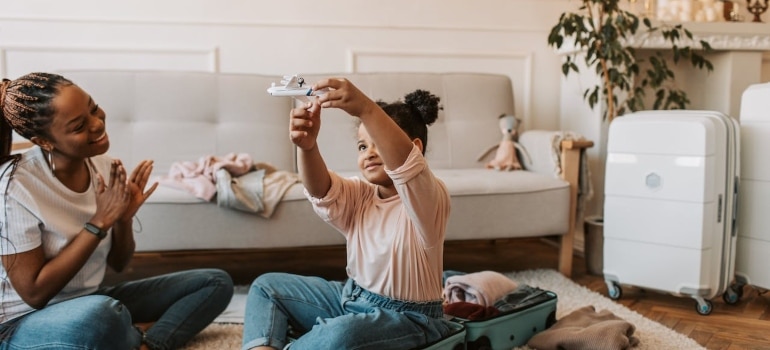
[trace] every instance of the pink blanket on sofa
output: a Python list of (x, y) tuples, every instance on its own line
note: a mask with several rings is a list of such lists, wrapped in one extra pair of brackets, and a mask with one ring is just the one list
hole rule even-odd
[(194, 162), (190, 161), (182, 161), (173, 163), (170, 168), (168, 175), (160, 176), (155, 179), (159, 184), (183, 190), (188, 192), (199, 198), (209, 201), (213, 199), (217, 191), (216, 186), (216, 172), (220, 169), (225, 169), (234, 177), (242, 175), (252, 170), (254, 163), (250, 155), (243, 153), (230, 153), (224, 156), (215, 156), (209, 155), (201, 157), (198, 161)]

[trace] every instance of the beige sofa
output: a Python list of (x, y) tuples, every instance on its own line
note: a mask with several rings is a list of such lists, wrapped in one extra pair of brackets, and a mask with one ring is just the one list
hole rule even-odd
[[(373, 99), (394, 100), (417, 88), (426, 89), (439, 96), (443, 107), (438, 120), (429, 130), (427, 157), (433, 170), (445, 182), (452, 196), (452, 208), (446, 240), (467, 240), (554, 236), (561, 236), (560, 271), (569, 276), (571, 272), (578, 157), (581, 148), (591, 142), (563, 141), (561, 153), (554, 153), (553, 143), (561, 136), (558, 132), (531, 130), (522, 132), (519, 141), (527, 153), (526, 171), (503, 172), (485, 169), (478, 156), (502, 138), (496, 118), (502, 113), (514, 114), (514, 104), (511, 81), (504, 75), (448, 73), (373, 73), (345, 75)], [(63, 71), (64, 75), (86, 90), (107, 113), (107, 126), (111, 140), (110, 154), (123, 160), (130, 170), (140, 159), (155, 159), (155, 176), (168, 172), (173, 162), (194, 161), (203, 156), (221, 156), (233, 152), (250, 154), (255, 161), (269, 163), (281, 170), (295, 170), (295, 148), (288, 139), (288, 113), (294, 102), (291, 98), (269, 96), (266, 92), (271, 83), (280, 81), (280, 76), (191, 72)], [(294, 184), (287, 192), (270, 218), (225, 207), (199, 199), (187, 192), (164, 186), (160, 187), (138, 213), (137, 254), (174, 251), (189, 252), (228, 249), (262, 249), (338, 245), (344, 244), (343, 237), (319, 219), (302, 193), (302, 184)], [(324, 111), (319, 146), (330, 168), (351, 175), (357, 174), (353, 119), (340, 111)], [(304, 75), (305, 81), (314, 82), (322, 76)]]

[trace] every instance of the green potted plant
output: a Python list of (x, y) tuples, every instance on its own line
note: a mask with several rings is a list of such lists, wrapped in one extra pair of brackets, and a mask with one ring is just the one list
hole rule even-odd
[[(582, 0), (575, 10), (562, 13), (558, 21), (551, 30), (548, 39), (548, 44), (558, 50), (570, 49), (561, 66), (564, 75), (577, 74), (581, 69), (593, 71), (599, 79), (596, 85), (585, 88), (582, 99), (592, 108), (603, 107), (602, 116), (607, 123), (626, 113), (646, 109), (686, 109), (690, 102), (685, 91), (677, 87), (672, 66), (684, 61), (697, 69), (713, 70), (713, 64), (703, 55), (712, 49), (706, 41), (694, 41), (692, 33), (680, 24), (661, 24), (655, 27), (649, 18), (640, 18), (631, 12), (620, 7), (621, 0)], [(586, 245), (585, 250), (588, 273), (601, 274), (602, 220), (601, 216), (587, 218), (585, 222)], [(662, 36), (665, 47), (647, 50), (644, 55), (639, 53), (636, 46), (644, 43), (645, 39), (657, 35)]]
[[(561, 68), (564, 76), (580, 72), (576, 60), (583, 59), (587, 68), (595, 70), (602, 83), (586, 89), (583, 97), (593, 109), (601, 100), (605, 108), (604, 117), (610, 120), (627, 112), (646, 109), (645, 98), (649, 90), (655, 94), (652, 109), (685, 109), (690, 102), (685, 91), (676, 87), (674, 73), (669, 65), (667, 57), (675, 64), (683, 60), (689, 61), (694, 68), (712, 70), (714, 65), (702, 54), (712, 49), (707, 42), (699, 40), (694, 48), (689, 44), (694, 42), (692, 33), (680, 24), (654, 26), (649, 18), (642, 18), (620, 7), (621, 0), (581, 0), (581, 5), (576, 11), (564, 12), (548, 36), (548, 45), (561, 50), (565, 44), (571, 44), (574, 53), (566, 56)], [(637, 49), (629, 42), (640, 42), (651, 35), (661, 35), (670, 46), (663, 49), (657, 49), (646, 61), (637, 54)]]

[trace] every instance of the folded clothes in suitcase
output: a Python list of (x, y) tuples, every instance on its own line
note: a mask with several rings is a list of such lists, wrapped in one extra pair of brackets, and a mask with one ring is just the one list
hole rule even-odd
[(526, 285), (521, 285), (494, 304), (500, 313), (490, 318), (479, 320), (472, 320), (456, 317), (451, 320), (464, 325), (466, 329), (466, 350), (488, 350), (509, 349), (525, 345), (532, 336), (548, 328), (556, 322), (556, 313), (557, 297), (555, 293)]

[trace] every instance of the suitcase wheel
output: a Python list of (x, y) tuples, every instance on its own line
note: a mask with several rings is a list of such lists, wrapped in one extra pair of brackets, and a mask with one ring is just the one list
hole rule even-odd
[(735, 285), (730, 285), (725, 291), (722, 296), (725, 303), (729, 305), (733, 305), (735, 304), (740, 300), (742, 292), (742, 288), (737, 290)]
[(713, 308), (713, 303), (709, 300), (704, 300), (703, 302), (697, 301), (695, 306), (698, 313), (702, 315), (708, 315), (712, 312)]
[(608, 296), (613, 300), (617, 300), (621, 298), (622, 296), (622, 290), (619, 284), (618, 283), (613, 281), (612, 283), (611, 281), (611, 287), (609, 283), (608, 286)]

